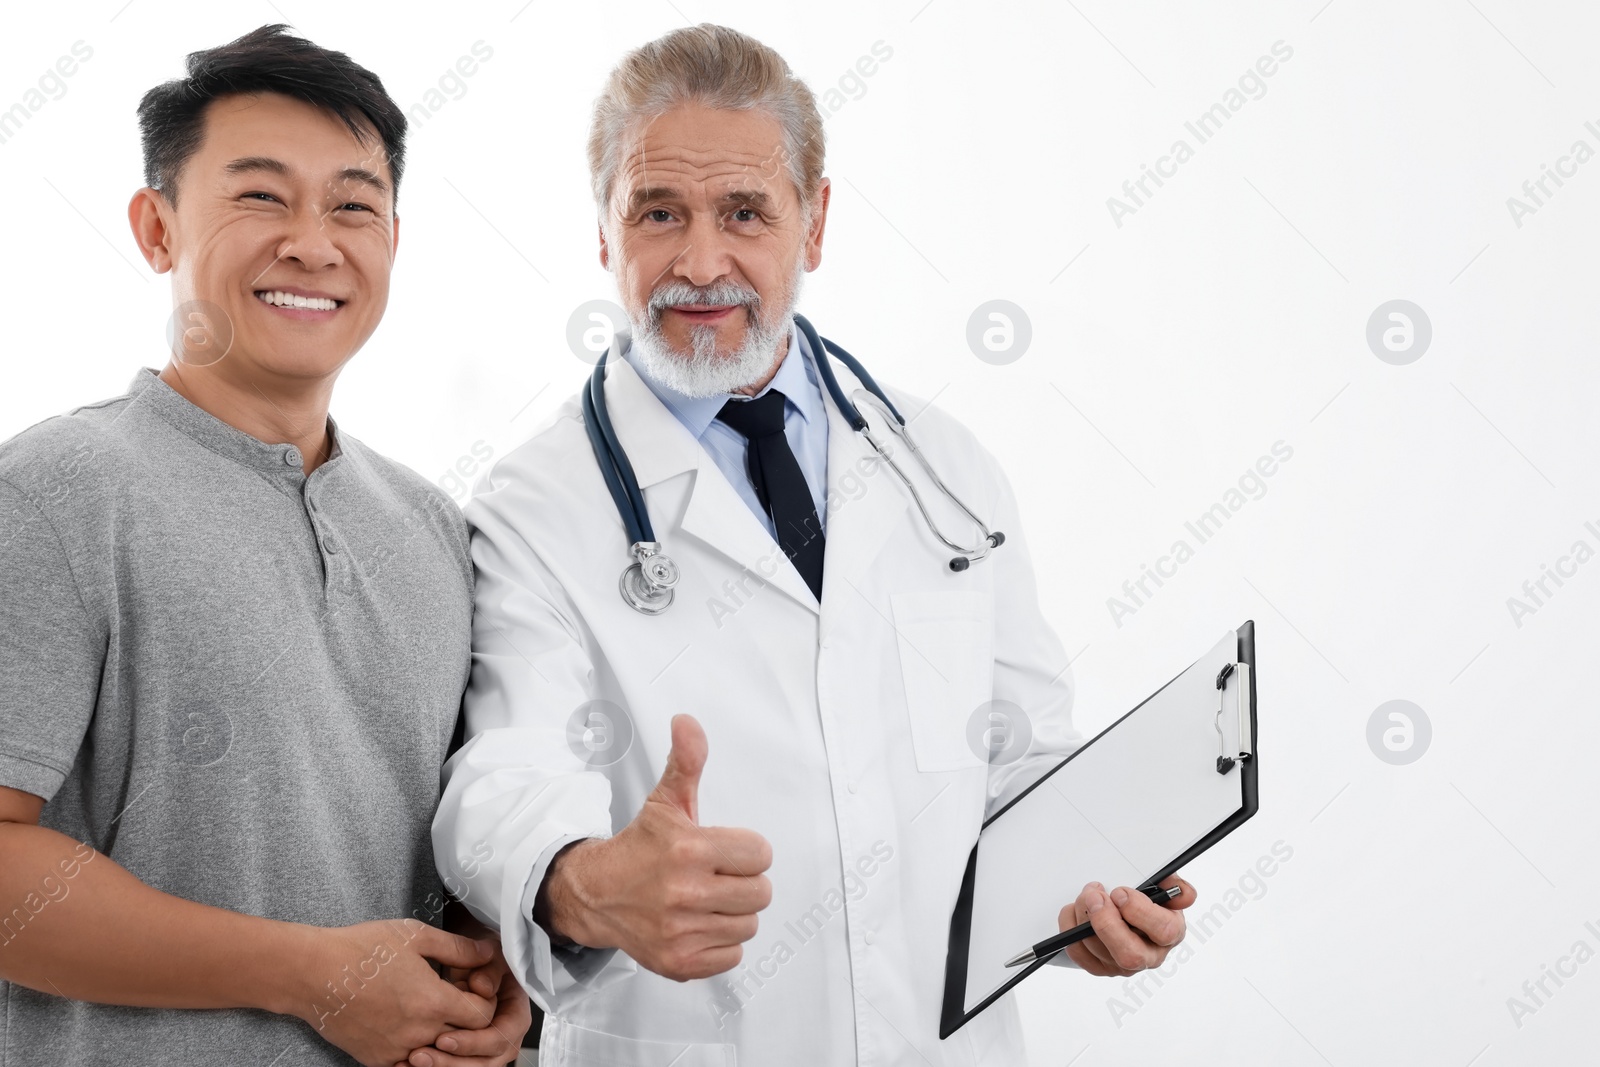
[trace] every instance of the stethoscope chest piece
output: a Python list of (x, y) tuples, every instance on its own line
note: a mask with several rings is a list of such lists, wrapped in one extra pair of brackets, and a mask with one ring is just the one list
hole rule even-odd
[(660, 552), (660, 545), (655, 542), (637, 542), (631, 547), (637, 560), (622, 572), (619, 582), (622, 597), (627, 604), (643, 614), (654, 615), (664, 612), (674, 601), (674, 589), (680, 578), (679, 568), (670, 557)]

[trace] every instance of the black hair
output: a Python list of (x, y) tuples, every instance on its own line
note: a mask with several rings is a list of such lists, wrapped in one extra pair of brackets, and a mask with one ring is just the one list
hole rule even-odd
[(261, 27), (225, 45), (187, 55), (187, 77), (168, 81), (146, 92), (138, 106), (146, 185), (159, 190), (175, 206), (177, 175), (202, 144), (206, 108), (217, 99), (230, 95), (272, 92), (295, 98), (326, 110), (341, 119), (361, 143), (368, 145), (374, 132), (381, 141), (397, 194), (403, 166), (406, 119), (377, 76), (340, 52), (326, 49), (291, 33), (284, 23)]

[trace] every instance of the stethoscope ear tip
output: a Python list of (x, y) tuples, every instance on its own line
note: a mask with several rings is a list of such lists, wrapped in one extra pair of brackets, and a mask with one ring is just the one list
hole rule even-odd
[[(959, 556), (951, 558), (948, 565), (952, 572), (960, 573), (968, 569), (974, 560), (983, 558), (987, 553), (983, 552), (975, 556)], [(985, 537), (991, 550), (1005, 544), (1005, 535), (999, 531), (992, 531)]]

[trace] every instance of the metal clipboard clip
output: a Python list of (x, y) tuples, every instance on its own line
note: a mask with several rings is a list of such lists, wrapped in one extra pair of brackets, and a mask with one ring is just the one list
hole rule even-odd
[[(1214, 723), (1219, 739), (1219, 755), (1216, 762), (1217, 773), (1226, 775), (1236, 763), (1241, 763), (1251, 757), (1252, 744), (1249, 709), (1250, 677), (1250, 666), (1247, 662), (1225, 664), (1219, 672), (1215, 683), (1218, 695), (1217, 708)], [(1230, 675), (1236, 676), (1233, 688), (1235, 697), (1235, 707), (1238, 726), (1238, 746), (1235, 754), (1230, 755), (1220, 720), (1226, 707), (1226, 691), (1225, 684)]]

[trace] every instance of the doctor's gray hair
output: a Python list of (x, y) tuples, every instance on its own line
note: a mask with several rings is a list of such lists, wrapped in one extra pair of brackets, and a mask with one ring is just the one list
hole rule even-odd
[(595, 106), (587, 147), (593, 192), (602, 222), (605, 218), (626, 137), (635, 126), (688, 102), (725, 110), (764, 110), (781, 124), (785, 143), (774, 147), (773, 161), (784, 165), (801, 201), (803, 218), (809, 225), (822, 176), (824, 155), (823, 123), (812, 92), (776, 51), (757, 40), (732, 28), (707, 23), (676, 30), (629, 53), (612, 72)]

